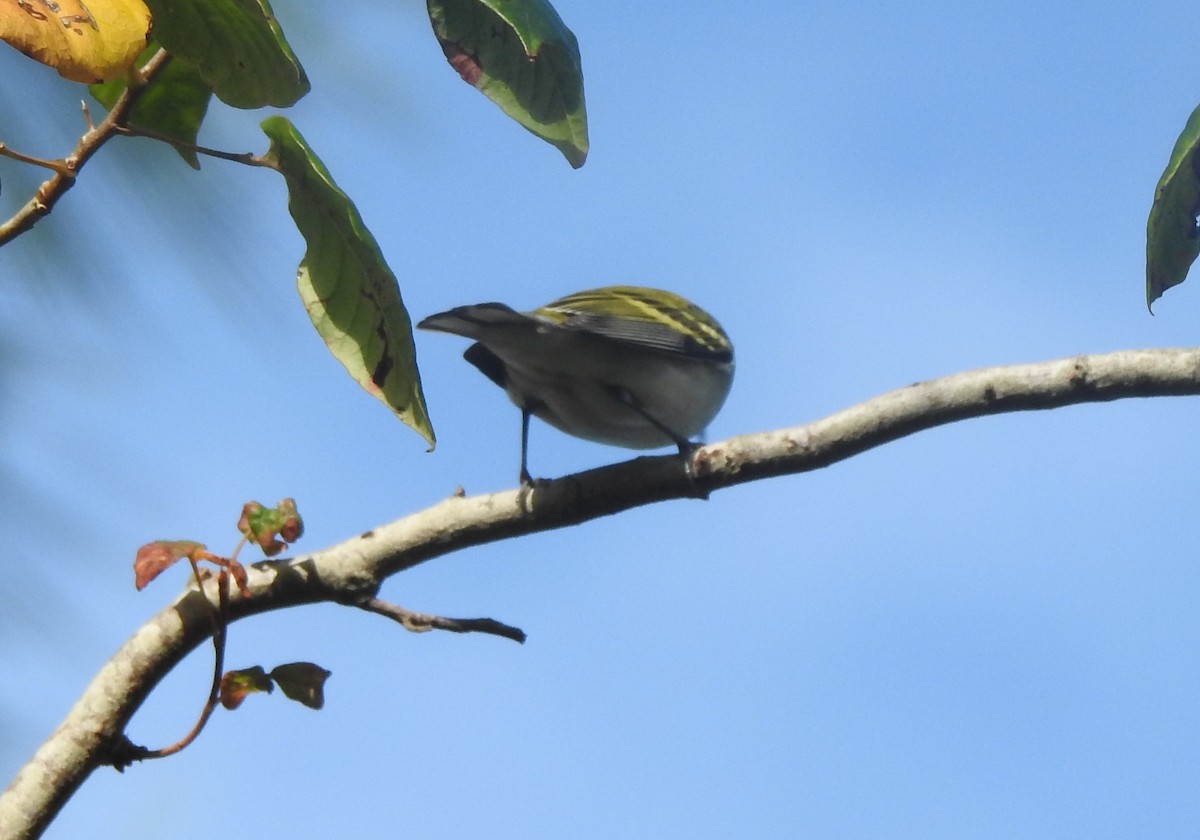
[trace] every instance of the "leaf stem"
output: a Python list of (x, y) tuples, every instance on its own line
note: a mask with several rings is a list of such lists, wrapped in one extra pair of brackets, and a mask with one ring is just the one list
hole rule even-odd
[[(213, 713), (219, 700), (220, 689), (224, 668), (224, 656), (228, 624), (229, 590), (230, 573), (222, 568), (218, 575), (218, 606), (212, 609), (213, 633), (212, 637), (215, 652), (213, 677), (208, 698), (197, 721), (193, 727), (182, 739), (167, 747), (155, 750), (139, 750), (133, 759), (140, 760), (162, 758), (178, 753), (188, 746), (198, 737)], [(203, 581), (196, 560), (189, 557), (195, 579), (203, 595)]]
[(216, 158), (251, 166), (257, 166), (269, 168), (277, 168), (273, 162), (261, 156), (251, 153), (234, 153), (190, 143), (153, 130), (138, 126), (124, 125), (116, 128), (116, 133), (124, 136), (137, 137), (142, 137), (166, 143), (179, 148)]

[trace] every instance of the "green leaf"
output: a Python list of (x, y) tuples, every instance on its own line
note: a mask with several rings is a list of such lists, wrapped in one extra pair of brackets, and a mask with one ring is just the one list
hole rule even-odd
[(547, 0), (426, 0), (429, 17), (447, 59), (457, 72), (525, 128), (557, 147), (575, 169), (583, 165), (589, 149), (581, 61), (577, 40)]
[(1157, 186), (1147, 225), (1147, 270), (1146, 291), (1148, 307), (1167, 289), (1184, 281), (1192, 264), (1200, 253), (1200, 226), (1196, 223), (1200, 211), (1200, 106), (1191, 115), (1173, 150), (1168, 164)]
[[(174, 57), (152, 81), (136, 103), (130, 116), (129, 124), (194, 146), (212, 94), (212, 89), (194, 66)], [(125, 89), (126, 83), (124, 79), (92, 85), (88, 88), (92, 95), (107, 108), (111, 108)], [(200, 169), (198, 156), (193, 149), (175, 145), (176, 152), (194, 169)], [(159, 49), (158, 43), (152, 43), (138, 60), (140, 66)]]
[(269, 508), (256, 501), (245, 502), (237, 527), (247, 540), (259, 546), (267, 557), (274, 557), (303, 535), (303, 523), (293, 498), (285, 498), (274, 508)]
[(398, 283), (353, 203), (337, 186), (324, 166), (288, 119), (272, 116), (261, 124), (272, 144), (266, 157), (285, 177), (289, 192), (289, 209), (308, 246), (298, 271), (298, 288), (310, 317), (329, 349), (361, 386), (389, 406), (400, 419), (424, 437), (431, 447), (436, 442), (425, 404), (415, 357), (411, 320), (403, 304)]
[(324, 705), (323, 687), (331, 672), (314, 663), (306, 662), (296, 662), (277, 666), (270, 673), (270, 678), (274, 680), (285, 696), (310, 708), (320, 710)]
[(261, 666), (253, 666), (250, 668), (232, 671), (223, 675), (219, 689), (219, 700), (225, 708), (231, 710), (238, 708), (247, 696), (252, 693), (271, 693), (275, 685)]
[(287, 42), (267, 0), (146, 0), (154, 20), (154, 37), (173, 55), (195, 66), (222, 101), (237, 108), (254, 108), (266, 106), (288, 107), (308, 93), (309, 83), (303, 69)]

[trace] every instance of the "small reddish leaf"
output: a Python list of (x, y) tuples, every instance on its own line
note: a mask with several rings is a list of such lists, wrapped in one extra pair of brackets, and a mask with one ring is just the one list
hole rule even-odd
[(261, 666), (254, 666), (250, 668), (227, 672), (222, 678), (219, 693), (220, 701), (225, 708), (232, 710), (238, 708), (248, 694), (262, 692), (271, 693), (273, 689), (273, 682)]
[(135, 588), (140, 591), (163, 571), (179, 560), (206, 551), (206, 547), (202, 544), (194, 541), (178, 540), (180, 541), (157, 541), (149, 543), (139, 548), (133, 566), (135, 573)]
[(303, 534), (304, 526), (301, 518), (297, 511), (294, 499), (289, 498), (282, 501), (279, 506), (280, 513), (284, 518), (279, 528), (279, 535), (286, 543), (295, 543)]
[(259, 546), (265, 555), (269, 557), (275, 556), (287, 548), (289, 543), (296, 541), (303, 533), (303, 522), (298, 513), (294, 499), (288, 498), (281, 501), (276, 508), (268, 508), (256, 501), (246, 502), (237, 526), (249, 541)]
[(313, 663), (305, 662), (296, 662), (278, 666), (270, 672), (270, 676), (288, 698), (301, 703), (307, 707), (319, 710), (324, 705), (323, 687), (331, 672)]

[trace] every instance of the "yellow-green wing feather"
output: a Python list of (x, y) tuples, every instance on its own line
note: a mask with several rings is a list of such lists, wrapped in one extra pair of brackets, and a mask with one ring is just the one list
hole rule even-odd
[(566, 328), (590, 331), (614, 339), (667, 351), (720, 359), (732, 357), (732, 345), (725, 331), (711, 315), (677, 294), (661, 290), (629, 286), (612, 286), (575, 293), (559, 299), (531, 313), (535, 317)]

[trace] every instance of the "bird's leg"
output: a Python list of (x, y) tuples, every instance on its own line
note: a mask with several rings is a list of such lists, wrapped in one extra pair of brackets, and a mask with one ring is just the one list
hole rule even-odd
[(686, 440), (680, 441), (676, 441), (680, 456), (684, 461), (690, 476), (692, 469), (691, 465), (693, 452), (702, 446), (701, 442)]
[(692, 466), (692, 453), (701, 445), (681, 436), (662, 423), (644, 408), (628, 389), (617, 386), (609, 386), (609, 391), (617, 400), (630, 408), (641, 416), (645, 420), (669, 438), (677, 447), (689, 478), (694, 478)]
[(527, 460), (528, 442), (531, 411), (530, 407), (522, 407), (521, 437), (521, 450), (520, 483), (523, 488), (532, 487), (533, 481), (527, 467)]

